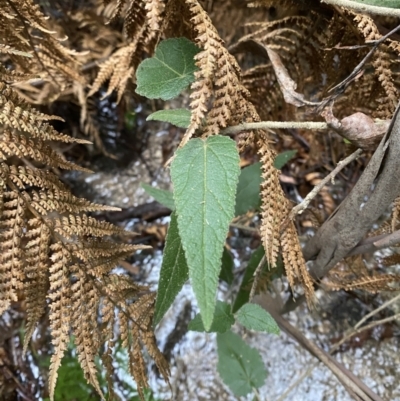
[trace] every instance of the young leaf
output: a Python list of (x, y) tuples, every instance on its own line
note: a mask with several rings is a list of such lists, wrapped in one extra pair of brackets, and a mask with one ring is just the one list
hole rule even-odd
[(179, 231), (188, 264), (191, 283), (199, 306), (204, 325), (206, 330), (210, 329), (213, 317), (216, 299), (216, 294), (223, 250), (230, 222), (234, 214), (235, 195), (239, 173), (239, 157), (236, 147), (236, 143), (228, 137), (218, 136), (210, 136), (207, 140), (195, 139), (190, 140), (183, 148), (177, 150), (176, 155), (171, 166), (171, 176), (174, 187), (174, 197), (178, 220)]
[(172, 192), (169, 191), (156, 188), (144, 183), (141, 183), (141, 187), (151, 196), (158, 202), (163, 205), (172, 210), (172, 211), (175, 210), (175, 206)]
[(262, 181), (261, 174), (261, 164), (262, 163), (258, 162), (244, 168), (241, 171), (239, 178), (236, 200), (235, 215), (238, 216), (245, 213), (249, 210), (258, 207), (260, 204), (260, 185)]
[(288, 150), (290, 151), (285, 151), (277, 155), (274, 161), (274, 167), (278, 169), (280, 169), (291, 159), (292, 159), (297, 152), (297, 150)]
[(222, 258), (222, 263), (220, 275), (220, 279), (224, 281), (228, 284), (232, 284), (234, 278), (233, 273), (234, 264), (232, 256), (230, 252), (225, 248), (224, 247)]
[[(221, 301), (217, 301), (213, 321), (211, 327), (207, 332), (212, 332), (223, 333), (230, 329), (235, 320), (232, 314), (230, 305), (226, 303)], [(193, 320), (189, 322), (188, 329), (194, 331), (203, 332), (205, 331), (202, 319), (200, 314), (197, 314)]]
[(171, 214), (171, 219), (166, 239), (162, 264), (160, 273), (160, 277), (153, 321), (154, 327), (158, 324), (171, 305), (184, 284), (188, 279), (188, 269), (184, 253), (179, 235), (176, 214), (175, 212)]
[(147, 117), (146, 121), (156, 120), (157, 121), (164, 121), (172, 124), (178, 127), (185, 128), (189, 127), (191, 116), (191, 111), (187, 109), (174, 109), (170, 110), (160, 110), (155, 112), (151, 114)]
[(255, 271), (257, 267), (265, 253), (264, 248), (261, 246), (255, 250), (251, 256), (247, 267), (238, 293), (232, 308), (232, 312), (235, 313), (239, 309), (246, 303), (249, 301), (249, 296)]
[(279, 326), (277, 324), (270, 314), (258, 305), (249, 303), (247, 303), (241, 307), (235, 316), (237, 321), (241, 324), (248, 329), (257, 331), (261, 331), (273, 334), (279, 334), (280, 332)]
[(136, 75), (137, 81), (136, 93), (151, 99), (160, 98), (164, 100), (168, 100), (177, 96), (190, 84), (194, 81), (194, 73), (197, 69), (195, 64), (194, 57), (200, 50), (194, 43), (185, 38), (175, 38), (162, 41), (156, 49), (153, 57), (142, 61), (138, 67)]
[(223, 381), (237, 397), (244, 396), (252, 392), (253, 388), (257, 388), (261, 387), (265, 380), (267, 373), (263, 362), (260, 355), (257, 350), (249, 346), (237, 335), (229, 331), (223, 334), (217, 334), (218, 364), (217, 369)]

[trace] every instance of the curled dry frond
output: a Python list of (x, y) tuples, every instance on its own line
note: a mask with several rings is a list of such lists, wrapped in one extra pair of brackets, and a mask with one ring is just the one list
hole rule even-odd
[(261, 213), (262, 220), (261, 229), (262, 239), (268, 262), (271, 266), (275, 266), (280, 252), (282, 253), (286, 274), (289, 282), (292, 288), (298, 283), (302, 285), (309, 305), (313, 305), (314, 301), (314, 290), (312, 280), (308, 272), (302, 252), (301, 247), (293, 221), (286, 221), (289, 211), (289, 202), (286, 198), (279, 183), (279, 171), (273, 167), (274, 159), (274, 153), (268, 145), (267, 134), (260, 132), (258, 136), (257, 146), (262, 166), (261, 200), (262, 198)]

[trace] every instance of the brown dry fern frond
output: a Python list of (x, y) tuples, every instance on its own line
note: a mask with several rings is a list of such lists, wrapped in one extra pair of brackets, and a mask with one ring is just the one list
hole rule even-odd
[(106, 61), (100, 65), (100, 70), (93, 84), (88, 96), (91, 96), (98, 91), (107, 80), (109, 80), (108, 88), (104, 96), (108, 96), (115, 90), (117, 90), (118, 96), (118, 102), (121, 99), (129, 79), (131, 79), (135, 71), (135, 67), (132, 65), (132, 61), (136, 53), (139, 38), (138, 36), (137, 40), (133, 40), (130, 44), (119, 49)]
[[(184, 145), (199, 128), (203, 137), (218, 134), (224, 127), (248, 121), (261, 121), (253, 104), (249, 102), (249, 93), (244, 87), (241, 81), (241, 70), (233, 56), (227, 51), (212, 22), (197, 0), (186, 0), (192, 14), (192, 22), (197, 33), (195, 42), (203, 50), (195, 56), (199, 69), (195, 74), (195, 81), (192, 85), (191, 122), (181, 142), (180, 147)], [(288, 202), (280, 185), (278, 171), (273, 166), (275, 154), (271, 148), (266, 133), (261, 132), (247, 134), (247, 138), (242, 138), (240, 146), (242, 148), (253, 141), (262, 162), (262, 172), (263, 181), (261, 185), (262, 215), (261, 234), (268, 262), (271, 266), (275, 266), (279, 253), (282, 251), (288, 277), (291, 284), (295, 285), (295, 279), (303, 285), (310, 304), (312, 303), (313, 286), (304, 261), (296, 231), (292, 221), (284, 228), (283, 224), (289, 211)], [(204, 126), (200, 127), (204, 118)]]
[(400, 213), (400, 197), (394, 200), (392, 207), (391, 225), (391, 229), (393, 233), (394, 232), (398, 226), (399, 219)]
[(342, 275), (338, 278), (336, 280), (331, 278), (329, 281), (323, 282), (327, 287), (335, 291), (342, 290), (348, 291), (359, 290), (363, 290), (368, 292), (375, 293), (383, 291), (398, 291), (398, 286), (394, 285), (400, 281), (400, 276), (393, 274), (376, 274), (372, 275), (362, 276), (356, 278), (351, 275), (347, 276)]
[(227, 50), (209, 16), (197, 0), (186, 0), (192, 16), (191, 20), (197, 34), (194, 41), (203, 50), (194, 57), (199, 70), (195, 72), (195, 81), (192, 85), (191, 104), (192, 111), (190, 124), (181, 143), (181, 147), (188, 141), (200, 126), (203, 118), (207, 115), (206, 121), (203, 131), (203, 137), (218, 134), (221, 129), (229, 125), (234, 125), (247, 120), (251, 121), (257, 118), (253, 106), (249, 104), (248, 99), (250, 95), (241, 82), (241, 70), (236, 60)]
[[(186, 4), (180, 0), (170, 0), (166, 2), (165, 9), (165, 17), (161, 29), (164, 36), (168, 38), (179, 37), (186, 37), (193, 41), (196, 35), (193, 25), (190, 20), (191, 18), (191, 13)], [(176, 18), (176, 15), (179, 15), (179, 18)]]
[[(346, 258), (343, 264), (338, 265), (335, 269), (331, 271), (323, 283), (329, 288), (336, 291), (342, 289), (346, 291), (350, 291), (358, 289), (373, 293), (381, 291), (391, 291), (398, 290), (398, 283), (400, 280), (400, 275), (396, 274), (372, 272), (367, 268), (361, 255)], [(383, 262), (385, 265), (385, 258)]]
[(168, 379), (168, 367), (156, 344), (151, 324), (154, 305), (154, 294), (145, 286), (140, 286), (127, 276), (115, 274), (113, 270), (119, 262), (144, 246), (118, 243), (114, 238), (124, 233), (122, 229), (88, 215), (92, 211), (116, 210), (75, 197), (59, 180), (52, 169), (83, 169), (66, 159), (52, 148), (52, 142), (87, 143), (57, 132), (49, 122), (53, 117), (39, 112), (23, 100), (9, 84), (0, 81), (0, 295), (0, 315), (15, 302), (25, 299), (27, 321), (24, 345), (25, 350), (38, 322), (48, 306), (52, 339), (54, 349), (50, 364), (49, 384), (50, 398), (54, 397), (57, 373), (71, 336), (74, 335), (78, 358), (87, 381), (103, 396), (97, 377), (96, 357), (102, 357), (107, 376), (111, 378), (113, 361), (112, 348), (115, 324), (119, 325), (123, 343), (128, 338), (134, 345), (127, 344), (135, 378), (139, 377), (138, 386), (139, 392), (143, 396), (142, 386), (147, 385), (146, 374), (142, 353), (144, 348), (155, 360), (165, 378)]
[(259, 133), (259, 137), (257, 146), (262, 166), (262, 175), (263, 181), (261, 185), (261, 195), (263, 202), (261, 208), (262, 223), (261, 228), (261, 232), (263, 240), (263, 245), (266, 252), (267, 260), (270, 265), (275, 265), (280, 249), (280, 231), (285, 211), (285, 199), (284, 195), (280, 189), (279, 177), (278, 172), (273, 166), (274, 158), (274, 153), (268, 144), (267, 135), (263, 135), (263, 133)]
[(187, 130), (181, 146), (189, 140), (200, 125), (203, 118), (208, 110), (208, 103), (212, 95), (212, 90), (213, 78), (216, 67), (219, 53), (219, 49), (223, 46), (222, 41), (211, 21), (208, 15), (196, 0), (189, 0), (185, 3), (189, 5), (192, 16), (192, 22), (197, 32), (197, 45), (203, 50), (195, 56), (196, 64), (199, 70), (195, 72), (195, 81), (190, 88), (194, 91), (191, 95), (192, 100), (191, 105), (192, 112), (190, 124)]
[[(272, 21), (253, 22), (247, 25), (249, 31), (234, 47), (235, 52), (250, 52), (265, 57), (251, 42), (257, 42), (276, 51), (293, 79), (297, 84), (297, 92), (305, 94), (307, 98), (320, 100), (329, 94), (328, 90), (346, 78), (369, 51), (369, 47), (363, 46), (365, 41), (378, 39), (384, 35), (379, 31), (376, 21), (367, 16), (355, 14), (350, 11), (337, 9), (327, 5), (321, 5), (311, 2), (299, 4), (293, 1), (286, 1), (293, 6), (287, 9), (288, 16)], [(335, 103), (335, 115), (348, 115), (355, 111), (369, 112), (373, 117), (390, 118), (399, 97), (398, 90), (399, 86), (397, 70), (397, 62), (399, 51), (396, 41), (388, 39), (376, 50), (371, 61), (366, 64), (362, 74), (348, 86), (345, 92)], [(280, 108), (269, 109), (268, 104), (277, 104), (285, 106), (282, 95), (276, 90), (277, 86), (269, 78), (266, 85), (265, 75), (253, 73), (247, 84), (256, 105), (267, 104), (266, 108), (260, 107), (260, 115), (264, 118), (283, 118), (276, 111)], [(269, 61), (251, 68), (254, 72), (261, 67), (269, 75), (271, 65)], [(258, 1), (257, 6), (280, 6), (279, 1)]]
[[(384, 43), (375, 51), (371, 62), (376, 76), (386, 95), (383, 99), (380, 99), (380, 104), (376, 116), (384, 118), (390, 118), (392, 115), (397, 105), (399, 96), (398, 90), (395, 85), (392, 74), (392, 64), (393, 52), (389, 46)], [(366, 15), (356, 14), (353, 19), (357, 23), (357, 27), (367, 41), (379, 40), (382, 36), (372, 18)]]
[(46, 96), (46, 101), (57, 98), (66, 89), (65, 81), (75, 80), (83, 82), (83, 78), (79, 70), (80, 65), (77, 58), (78, 53), (70, 50), (61, 43), (66, 38), (54, 30), (50, 22), (41, 11), (40, 7), (31, 0), (0, 0), (0, 46), (2, 54), (7, 54), (8, 58), (1, 61), (11, 64), (13, 68), (9, 72), (15, 77), (29, 75), (36, 78), (40, 77), (43, 87), (47, 86), (52, 87), (53, 97)]
[(124, 14), (124, 32), (127, 39), (127, 43), (113, 54), (108, 60), (101, 64), (99, 72), (88, 95), (89, 96), (100, 90), (101, 86), (109, 79), (108, 89), (104, 96), (108, 96), (116, 89), (119, 103), (128, 83), (133, 78), (137, 67), (142, 58), (142, 53), (145, 52), (149, 54), (153, 52), (161, 31), (160, 28), (162, 24), (165, 5), (162, 0), (147, 0), (143, 1), (131, 0), (127, 1), (128, 4), (124, 13), (123, 12), (126, 0), (119, 0), (115, 6), (114, 12), (108, 22), (112, 23)]
[[(258, 46), (254, 46), (254, 42), (278, 52), (285, 66), (298, 85), (297, 89), (300, 93), (307, 92), (309, 82), (314, 82), (318, 80), (324, 70), (313, 44), (308, 42), (311, 32), (315, 32), (318, 27), (318, 19), (301, 16), (290, 16), (277, 21), (257, 23), (251, 23), (246, 26), (251, 32), (243, 36), (233, 48), (236, 53), (251, 52), (258, 56), (266, 57), (265, 51), (261, 50)], [(260, 115), (264, 118), (284, 118), (276, 112), (285, 105), (282, 95), (270, 62), (257, 65), (244, 72), (246, 88), (250, 91), (252, 100), (259, 108)]]
[(382, 260), (382, 264), (387, 267), (390, 266), (398, 264), (400, 264), (400, 254), (399, 254), (396, 253), (389, 256), (384, 257)]
[(263, 243), (269, 265), (275, 266), (280, 252), (282, 253), (286, 274), (289, 282), (293, 289), (298, 282), (302, 285), (306, 295), (309, 305), (313, 305), (313, 283), (306, 266), (299, 241), (293, 221), (286, 221), (289, 211), (289, 202), (286, 198), (279, 183), (279, 171), (273, 167), (275, 153), (269, 148), (267, 134), (259, 133), (257, 146), (262, 166), (261, 200), (262, 198), (261, 213), (262, 221), (261, 228), (261, 232)]

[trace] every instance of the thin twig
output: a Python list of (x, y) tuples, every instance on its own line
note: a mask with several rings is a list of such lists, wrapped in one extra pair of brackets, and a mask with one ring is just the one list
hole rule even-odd
[(378, 6), (368, 5), (367, 4), (349, 0), (322, 0), (322, 2), (329, 4), (352, 9), (358, 12), (364, 13), (368, 13), (382, 15), (396, 17), (400, 17), (400, 10), (398, 9), (391, 8)]
[[(245, 131), (263, 129), (269, 130), (280, 129), (294, 129), (319, 130), (325, 130), (332, 129), (332, 124), (325, 122), (315, 122), (279, 121), (260, 121), (262, 122), (243, 123), (235, 126), (231, 126), (223, 129), (218, 133), (221, 135), (233, 135)], [(375, 125), (379, 127), (382, 125), (382, 121), (375, 121)], [(166, 164), (166, 166), (169, 165), (172, 160), (172, 157)], [(344, 83), (338, 84), (340, 85)]]
[(254, 273), (254, 279), (249, 296), (249, 298), (250, 302), (251, 302), (255, 295), (256, 289), (258, 285), (259, 279), (266, 260), (265, 253), (264, 255), (260, 261)]
[(315, 197), (327, 183), (331, 180), (346, 166), (350, 163), (358, 158), (362, 154), (362, 149), (358, 149), (348, 157), (338, 163), (335, 169), (330, 173), (317, 185), (313, 189), (306, 197), (303, 201), (292, 209), (289, 215), (289, 220), (292, 220), (297, 214), (301, 214), (308, 206), (312, 199), (316, 198)]
[(354, 327), (354, 329), (358, 329), (364, 322), (370, 318), (396, 301), (400, 300), (400, 292), (398, 295), (394, 297), (387, 301), (377, 308), (372, 311), (368, 314), (363, 317)]
[[(223, 129), (218, 133), (221, 135), (231, 135), (239, 133), (243, 131), (249, 130), (266, 129), (296, 129), (319, 130), (323, 130), (332, 129), (332, 125), (325, 122), (311, 122), (307, 121), (303, 122), (293, 121), (260, 121), (262, 122), (243, 123), (235, 126), (231, 126)], [(376, 121), (375, 124), (379, 125), (383, 123), (379, 121)]]
[(248, 130), (261, 129), (297, 129), (320, 130), (324, 130), (330, 128), (326, 122), (303, 122), (289, 121), (285, 122), (277, 121), (264, 121), (262, 122), (244, 123), (234, 126), (228, 127), (220, 131), (220, 135), (236, 134), (242, 131)]
[(269, 312), (276, 321), (282, 330), (284, 331), (296, 340), (301, 346), (326, 365), (338, 379), (350, 394), (357, 400), (370, 401), (383, 401), (382, 398), (375, 393), (364, 383), (351, 372), (338, 362), (327, 352), (320, 348), (314, 343), (309, 340), (296, 328), (280, 315), (274, 304), (274, 299), (267, 293), (265, 293), (255, 298), (255, 302)]
[(356, 330), (351, 331), (342, 338), (339, 342), (335, 344), (335, 350), (339, 347), (350, 338), (366, 330), (368, 330), (379, 325), (384, 324), (390, 322), (394, 320), (400, 319), (400, 313), (397, 313), (397, 314), (378, 320), (371, 322), (371, 323)]
[[(386, 318), (374, 321), (367, 325), (360, 328), (360, 327), (364, 322), (384, 309), (396, 301), (400, 300), (400, 292), (399, 294), (381, 305), (365, 316), (361, 319), (357, 323), (354, 328), (347, 332), (340, 341), (334, 344), (329, 351), (329, 354), (331, 354), (337, 350), (342, 344), (355, 335), (361, 333), (361, 332), (377, 326), (400, 318), (400, 313), (391, 316)], [(315, 362), (293, 383), (289, 386), (283, 394), (277, 399), (274, 401), (283, 401), (303, 380), (311, 374), (314, 369), (318, 366), (320, 362)]]

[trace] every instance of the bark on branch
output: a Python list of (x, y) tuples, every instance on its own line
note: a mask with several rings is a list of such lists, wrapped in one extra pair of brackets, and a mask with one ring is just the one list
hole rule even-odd
[(314, 278), (318, 279), (322, 277), (341, 260), (349, 254), (359, 243), (378, 219), (388, 208), (394, 199), (400, 195), (400, 180), (398, 174), (400, 170), (400, 103), (395, 112), (389, 128), (372, 157), (368, 165), (358, 181), (348, 196), (317, 232), (315, 236), (309, 240), (304, 249), (305, 260), (314, 260), (310, 270)]

